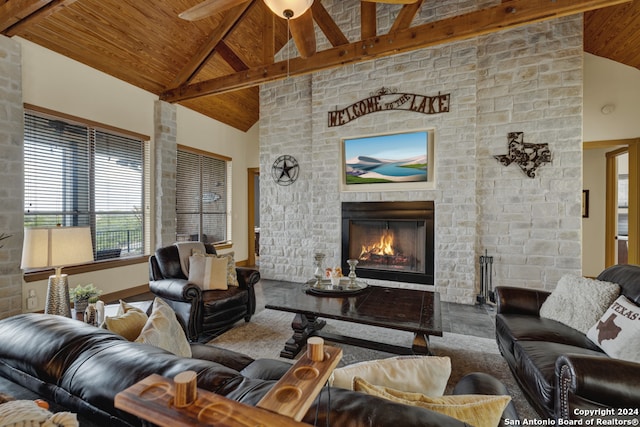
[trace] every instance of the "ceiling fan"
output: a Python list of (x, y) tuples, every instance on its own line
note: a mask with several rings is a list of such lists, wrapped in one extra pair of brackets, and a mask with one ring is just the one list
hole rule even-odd
[[(288, 20), (290, 31), (301, 57), (305, 58), (315, 54), (316, 48), (315, 31), (313, 25), (313, 18), (311, 8), (314, 0), (264, 0), (265, 3), (276, 16), (282, 17)], [(200, 3), (190, 8), (179, 14), (180, 18), (190, 21), (194, 21), (205, 18), (214, 14), (223, 12), (236, 6), (246, 3), (249, 0), (205, 0)], [(362, 0), (369, 2), (395, 4), (413, 4), (419, 0)]]

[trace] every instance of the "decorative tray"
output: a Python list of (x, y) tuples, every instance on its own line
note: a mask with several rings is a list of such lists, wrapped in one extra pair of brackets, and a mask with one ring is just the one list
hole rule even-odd
[(340, 280), (339, 284), (335, 285), (328, 279), (324, 279), (317, 283), (315, 278), (305, 282), (305, 292), (309, 294), (328, 296), (341, 296), (359, 293), (369, 286), (366, 282), (356, 279), (354, 285), (351, 285), (349, 278), (345, 277)]

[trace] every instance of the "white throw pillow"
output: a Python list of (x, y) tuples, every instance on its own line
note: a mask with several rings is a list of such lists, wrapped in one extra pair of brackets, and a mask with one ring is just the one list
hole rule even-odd
[(346, 389), (353, 389), (353, 377), (359, 377), (372, 384), (391, 388), (407, 392), (417, 392), (431, 396), (443, 396), (451, 371), (451, 362), (449, 357), (425, 356), (399, 356), (390, 358), (358, 363), (339, 368), (334, 371), (329, 381), (330, 385)]
[(189, 281), (195, 284), (204, 290), (213, 289), (224, 290), (228, 289), (227, 280), (227, 259), (213, 256), (193, 255), (189, 257)]
[(572, 275), (564, 275), (559, 281), (555, 289), (542, 305), (540, 309), (540, 317), (555, 320), (586, 334), (591, 327), (602, 315), (618, 296), (621, 292), (618, 284)]
[(135, 342), (149, 344), (166, 350), (179, 356), (186, 357), (192, 357), (191, 347), (182, 328), (177, 319), (175, 313), (171, 307), (161, 299), (156, 297), (153, 304), (152, 312), (147, 322)]
[(605, 312), (599, 321), (588, 331), (587, 336), (590, 340), (597, 344), (609, 357), (640, 363), (640, 308), (624, 296), (620, 296)]

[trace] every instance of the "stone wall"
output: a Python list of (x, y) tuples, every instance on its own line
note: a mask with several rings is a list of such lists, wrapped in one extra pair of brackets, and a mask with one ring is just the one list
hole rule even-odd
[[(443, 300), (472, 304), (480, 286), (478, 258), (486, 249), (494, 259), (494, 284), (552, 289), (562, 273), (580, 273), (582, 90), (582, 17), (578, 15), (466, 40), (262, 85), (260, 130), (261, 162), (261, 275), (270, 279), (302, 281), (312, 277), (314, 252), (325, 252), (329, 263), (338, 263), (340, 255), (340, 203), (346, 201), (434, 200), (436, 216), (435, 286)], [(341, 138), (434, 128), (436, 144), (435, 188), (392, 191), (345, 191), (341, 185)], [(327, 112), (366, 98), (382, 87), (424, 95), (451, 93), (450, 112), (430, 116), (401, 110), (372, 113), (340, 127), (327, 127)], [(542, 166), (534, 179), (528, 177), (515, 165), (504, 167), (492, 156), (507, 153), (507, 132), (524, 131), (526, 143), (548, 143), (554, 160)], [(300, 164), (300, 177), (293, 185), (284, 187), (275, 184), (269, 173), (275, 159), (284, 153), (294, 156)], [(474, 2), (460, 1), (457, 8), (424, 7), (416, 21), (422, 22), (456, 14)], [(344, 4), (328, 2), (327, 7), (334, 16), (353, 16), (353, 10), (344, 10)], [(379, 6), (379, 24), (392, 22), (394, 8)], [(390, 286), (420, 286), (386, 282)]]
[(154, 108), (154, 122), (155, 126), (154, 141), (154, 157), (153, 161), (155, 182), (155, 244), (156, 248), (166, 246), (175, 242), (176, 228), (176, 182), (177, 176), (176, 172), (177, 164), (177, 106), (161, 101), (155, 101)]
[(20, 267), (23, 239), (23, 214), (24, 206), (23, 187), (23, 108), (22, 97), (21, 54), (19, 43), (0, 35), (0, 180), (3, 184), (0, 188), (0, 212), (0, 235), (9, 235), (7, 239), (0, 240), (0, 319), (22, 312), (22, 276)]

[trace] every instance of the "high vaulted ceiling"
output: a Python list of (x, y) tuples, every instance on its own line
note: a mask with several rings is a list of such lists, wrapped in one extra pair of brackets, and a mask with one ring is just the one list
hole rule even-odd
[(317, 31), (328, 41), (327, 46), (307, 58), (297, 57), (295, 49), (287, 48), (291, 56), (288, 60), (276, 55), (288, 42), (287, 21), (272, 14), (261, 0), (249, 0), (221, 13), (193, 22), (180, 19), (178, 14), (197, 4), (202, 0), (0, 0), (0, 31), (7, 36), (19, 36), (160, 96), (164, 100), (177, 103), (246, 132), (259, 118), (259, 84), (293, 75), (297, 75), (476, 36), (534, 22), (585, 12), (585, 51), (640, 68), (640, 1), (620, 0), (503, 0), (483, 9), (438, 21), (413, 25), (414, 17), (431, 2), (443, 0), (421, 0), (409, 5), (378, 6), (396, 8), (395, 19), (389, 31), (382, 32), (377, 28), (377, 4), (358, 0), (339, 0), (360, 4), (359, 38), (349, 40), (344, 34), (354, 34), (349, 28), (341, 28), (325, 8), (322, 0), (315, 0), (311, 10)]

